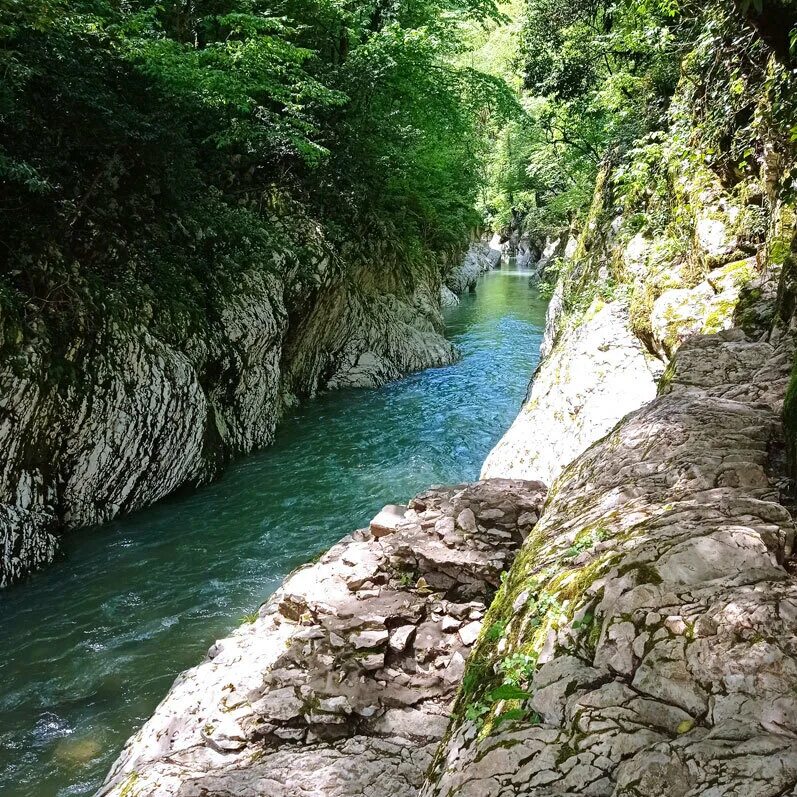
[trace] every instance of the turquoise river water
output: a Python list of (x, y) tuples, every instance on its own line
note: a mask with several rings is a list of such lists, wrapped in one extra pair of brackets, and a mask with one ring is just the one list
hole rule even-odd
[(355, 528), (362, 527), (387, 502), (403, 502), (432, 483), (449, 483), (477, 479), (481, 462), (515, 416), (538, 358), (545, 308), (527, 274), (505, 267), (481, 277), (476, 295), (464, 296), (460, 305), (447, 311), (447, 334), (463, 354), (456, 364), (415, 374), (379, 389), (331, 393), (309, 403), (283, 422), (273, 447), (234, 464), (219, 482), (194, 493), (165, 500), (154, 507), (100, 528), (71, 533), (66, 540), (66, 559), (0, 596), (0, 791), (4, 797), (63, 797), (93, 793), (127, 738), (146, 720), (180, 671), (200, 661), (213, 640), (225, 635), (276, 588), (285, 575)]

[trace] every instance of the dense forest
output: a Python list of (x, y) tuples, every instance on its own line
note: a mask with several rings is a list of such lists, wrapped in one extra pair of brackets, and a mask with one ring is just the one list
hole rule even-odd
[(3, 262), (1, 295), (4, 320), (26, 335), (42, 317), (48, 326), (71, 326), (99, 312), (138, 316), (154, 303), (165, 318), (184, 326), (205, 312), (207, 292), (223, 291), (237, 273), (255, 264), (267, 269), (277, 239), (291, 239), (296, 251), (321, 228), (323, 243), (337, 263), (346, 262), (351, 245), (362, 240), (386, 240), (400, 269), (462, 245), (479, 221), (474, 204), (489, 130), (514, 110), (515, 100), (501, 80), (470, 67), (462, 58), (463, 32), (501, 18), (492, 2), (377, 2), (221, 0), (149, 2), (10, 0), (0, 10), (0, 55), (4, 77), (0, 90), (0, 168)]
[[(682, 166), (698, 144), (709, 152), (704, 164), (721, 174), (726, 186), (753, 176), (761, 155), (749, 143), (765, 128), (780, 128), (780, 137), (788, 147), (794, 110), (789, 71), (797, 10), (789, 0), (693, 3), (674, 0), (557, 3), (546, 0), (529, 0), (525, 7), (518, 53), (522, 72), (524, 116), (505, 126), (491, 165), (491, 183), (495, 192), (487, 209), (501, 223), (507, 223), (510, 206), (530, 217), (530, 224), (542, 233), (583, 217), (592, 196), (600, 164), (626, 165), (615, 172), (613, 188), (628, 217), (638, 210), (634, 223), (663, 227), (667, 219), (646, 214), (656, 193), (665, 194), (671, 166)], [(771, 97), (771, 113), (764, 117), (754, 111), (763, 92)], [(694, 98), (681, 96), (680, 107), (670, 104), (679, 85), (693, 87)], [(767, 66), (774, 51), (779, 65)]]
[[(527, 1), (523, 7), (497, 6), (490, 0), (399, 0), (395, 2), (212, 0), (105, 2), (101, 0), (5, 0), (0, 9), (0, 191), (2, 266), (0, 297), (6, 343), (31, 335), (43, 320), (46, 328), (73, 328), (100, 312), (138, 318), (155, 313), (159, 325), (183, 327), (206, 312), (207, 296), (256, 262), (266, 269), (276, 239), (291, 238), (298, 250), (316, 230), (342, 269), (359, 241), (380, 239), (394, 253), (389, 267), (400, 268), (462, 248), (469, 231), (485, 224), (501, 229), (524, 217), (535, 239), (584, 217), (601, 161), (644, 151), (617, 180), (628, 204), (649, 204), (664, 172), (661, 158), (681, 156), (663, 149), (659, 134), (674, 122), (670, 101), (685, 64), (693, 76), (706, 76), (698, 108), (705, 140), (714, 142), (712, 158), (728, 180), (738, 180), (758, 162), (740, 132), (791, 117), (793, 99), (787, 85), (794, 11), (788, 0), (738, 0), (737, 4), (642, 0)], [(773, 95), (770, 119), (752, 118), (753, 98), (764, 88)], [(783, 68), (766, 70), (766, 52), (776, 51)]]

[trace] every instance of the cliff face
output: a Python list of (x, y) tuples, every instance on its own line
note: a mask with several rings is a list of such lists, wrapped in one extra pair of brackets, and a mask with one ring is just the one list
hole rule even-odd
[[(510, 429), (489, 455), (482, 469), (481, 477), (535, 478), (551, 485), (566, 464), (614, 426), (619, 418), (655, 396), (655, 365), (645, 353), (641, 344), (628, 328), (628, 309), (621, 301), (613, 301), (598, 308), (580, 325), (563, 333), (558, 344), (542, 362), (533, 380), (529, 397)], [(553, 314), (549, 312), (549, 329), (553, 321)]]
[[(797, 786), (797, 704), (794, 699), (797, 588), (791, 562), (795, 524), (782, 499), (789, 494), (784, 445), (794, 446), (794, 216), (792, 147), (770, 120), (772, 83), (757, 89), (756, 125), (736, 131), (737, 144), (756, 154), (756, 166), (741, 176), (708, 166), (714, 158), (691, 114), (707, 86), (688, 77), (673, 102), (672, 128), (604, 167), (574, 255), (560, 263), (546, 338), (551, 343), (518, 420), (486, 461), (483, 476), (545, 479), (551, 486), (543, 511), (484, 620), (484, 629), (469, 661), (447, 735), (421, 794), (426, 797), (580, 794), (611, 797), (786, 794)], [(627, 174), (645, 175), (629, 194)], [(629, 219), (647, 213), (642, 231)], [(768, 64), (770, 78), (781, 70), (773, 57)]]
[(213, 478), (230, 458), (270, 444), (283, 409), (321, 389), (377, 385), (410, 371), (451, 362), (456, 353), (443, 337), (439, 307), (440, 275), (436, 267), (403, 280), (389, 274), (335, 274), (323, 258), (300, 278), (284, 253), (276, 257), (273, 270), (246, 273), (231, 293), (216, 299), (202, 328), (183, 339), (163, 339), (146, 320), (124, 325), (109, 319), (71, 340), (57, 344), (65, 352), (54, 370), (54, 343), (43, 340), (29, 342), (23, 350), (12, 346), (0, 367), (0, 567), (0, 587), (17, 580), (56, 557), (59, 533), (64, 529), (100, 523), (158, 500), (183, 485), (197, 486)]
[(539, 794), (632, 795), (783, 794), (797, 783), (797, 704), (794, 699), (797, 588), (785, 564), (792, 550), (795, 523), (779, 501), (769, 452), (780, 436), (779, 416), (792, 359), (792, 340), (752, 342), (739, 329), (689, 340), (678, 353), (665, 393), (632, 414), (564, 471), (485, 621), (487, 630), (472, 655), (447, 741), (422, 795), (521, 795), (531, 787)]
[[(564, 236), (546, 248), (546, 271), (557, 274), (541, 363), (520, 417), (486, 461), (481, 484), (444, 497), (445, 511), (423, 496), (387, 532), (376, 519), (371, 534), (387, 541), (388, 561), (402, 565), (413, 555), (414, 590), (431, 590), (442, 602), (427, 618), (469, 640), (481, 622), (477, 641), (456, 651), (467, 660), (445, 734), (419, 793), (424, 797), (510, 797), (530, 794), (602, 797), (771, 797), (797, 789), (797, 589), (794, 578), (794, 525), (787, 501), (794, 487), (785, 451), (797, 449), (797, 370), (794, 366), (796, 224), (793, 143), (771, 112), (775, 90), (785, 73), (770, 54), (732, 90), (757, 98), (750, 112), (756, 123), (735, 128), (732, 151), (718, 157), (700, 122), (703, 99), (717, 93), (684, 65), (685, 76), (673, 102), (670, 126), (604, 163), (589, 213), (574, 240)], [(231, 754), (204, 739), (183, 753), (161, 740), (188, 715), (178, 683), (147, 729), (134, 739), (109, 778), (110, 794), (238, 794), (247, 789), (291, 797), (311, 791), (357, 794), (376, 789), (375, 770), (402, 774), (378, 785), (378, 793), (414, 794), (432, 742), (443, 724), (417, 713), (412, 724), (375, 724), (363, 735), (342, 702), (325, 703), (323, 722), (341, 731), (307, 731), (319, 713), (266, 720), (298, 745), (291, 752), (270, 737), (236, 736)], [(525, 538), (485, 615), (463, 627), (451, 613), (447, 590), (460, 588), (455, 574), (491, 550), (508, 559), (504, 542)], [(451, 648), (418, 627), (408, 672), (419, 673), (431, 644), (440, 652), (439, 680), (445, 682)], [(540, 511), (518, 512), (518, 490), (541, 490), (539, 477), (550, 486)], [(364, 655), (381, 667), (392, 637), (390, 621)], [(317, 678), (349, 672), (331, 655), (306, 664)], [(367, 598), (378, 598), (394, 583), (368, 571)], [(300, 616), (293, 638), (325, 646), (326, 632), (302, 631)], [(476, 548), (451, 571), (449, 554), (464, 542)], [(423, 553), (433, 530), (448, 553)], [(418, 686), (409, 701), (418, 706), (430, 696)], [(353, 549), (347, 567), (370, 560)], [(752, 161), (728, 165), (738, 148)], [(260, 711), (248, 696), (242, 715)], [(450, 692), (432, 698), (448, 710)], [(330, 606), (347, 606), (348, 592)]]
[(494, 238), (489, 241), (485, 240), (475, 241), (471, 243), (464, 258), (446, 272), (440, 294), (441, 305), (445, 307), (458, 305), (459, 301), (459, 296), (469, 291), (474, 291), (479, 276), (499, 265), (502, 257), (501, 247)]
[[(776, 127), (763, 121), (772, 111), (772, 87), (749, 86), (744, 90), (758, 99), (753, 112), (762, 122), (739, 131), (735, 144), (759, 159), (741, 175), (729, 176), (714, 162), (719, 158), (703, 136), (697, 107), (708, 88), (690, 73), (682, 82), (672, 102), (669, 129), (650, 134), (624, 155), (609, 154), (599, 173), (591, 208), (581, 227), (549, 241), (536, 267), (543, 280), (553, 280), (541, 363), (531, 383), (529, 395), (515, 423), (487, 459), (482, 477), (540, 478), (550, 484), (576, 456), (609, 432), (620, 419), (654, 397), (657, 382), (683, 342), (694, 335), (715, 333), (738, 326), (754, 338), (769, 334), (778, 311), (783, 324), (789, 324), (794, 216), (790, 184), (791, 144)], [(783, 69), (772, 59), (768, 70), (783, 79)]]

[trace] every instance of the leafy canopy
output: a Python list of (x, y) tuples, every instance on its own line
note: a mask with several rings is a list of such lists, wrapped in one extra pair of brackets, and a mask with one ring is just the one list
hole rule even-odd
[(6, 79), (0, 85), (0, 310), (30, 331), (41, 317), (48, 327), (92, 323), (114, 308), (126, 317), (166, 318), (173, 334), (206, 316), (213, 297), (247, 268), (268, 267), (276, 239), (291, 233), (298, 252), (308, 225), (320, 228), (337, 257), (348, 262), (370, 249), (369, 236), (385, 238), (393, 254), (382, 268), (397, 268), (410, 278), (418, 267), (461, 245), (480, 218), (474, 210), (491, 121), (517, 111), (503, 79), (474, 68), (463, 58), (463, 31), (503, 20), (492, 0), (275, 0), (0, 0), (0, 64)]

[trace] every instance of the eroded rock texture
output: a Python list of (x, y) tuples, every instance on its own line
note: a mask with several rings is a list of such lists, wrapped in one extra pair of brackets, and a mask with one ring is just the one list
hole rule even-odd
[[(615, 301), (600, 308), (577, 327), (564, 332), (551, 350), (550, 345), (532, 383), (529, 397), (509, 430), (490, 453), (482, 469), (482, 479), (495, 477), (539, 479), (551, 485), (563, 468), (591, 444), (610, 431), (619, 419), (655, 396), (655, 370), (639, 341), (629, 330), (627, 305), (620, 301)], [(551, 298), (546, 325), (546, 337), (552, 339), (561, 307), (561, 290)]]
[(458, 296), (470, 290), (474, 290), (478, 279), (481, 274), (499, 265), (502, 254), (500, 245), (494, 241), (478, 241), (471, 244), (463, 260), (450, 269), (445, 276), (444, 284), (441, 288), (441, 301), (444, 306), (448, 306), (458, 303)]
[(446, 727), (451, 704), (490, 599), (523, 540), (533, 529), (546, 493), (543, 485), (534, 482), (498, 480), (429, 490), (403, 507), (386, 507), (367, 529), (345, 538), (316, 563), (297, 570), (260, 610), (258, 619), (212, 647), (205, 662), (181, 675), (154, 715), (129, 742), (100, 793), (104, 797), (217, 796), (322, 797), (415, 797)]
[(721, 797), (758, 797), (797, 794), (797, 585), (785, 566), (792, 550), (794, 523), (779, 499), (770, 471), (770, 449), (779, 440), (781, 404), (791, 364), (791, 345), (749, 341), (739, 330), (689, 339), (680, 350), (663, 395), (629, 416), (565, 470), (484, 623), (492, 632), (483, 635), (471, 658), (451, 729), (422, 793), (423, 797), (510, 797), (514, 795), (590, 795), (594, 797)]
[(56, 556), (61, 530), (100, 523), (155, 502), (183, 485), (197, 486), (211, 480), (231, 458), (270, 444), (283, 409), (326, 388), (378, 385), (410, 371), (450, 363), (457, 355), (443, 335), (438, 296), (442, 277), (432, 269), (412, 282), (388, 276), (341, 280), (321, 258), (305, 283), (280, 260), (273, 270), (244, 274), (234, 291), (215, 298), (205, 326), (184, 338), (166, 339), (144, 323), (124, 327), (109, 318), (90, 324), (79, 339), (57, 342), (40, 340), (0, 362), (0, 587), (21, 579)]

